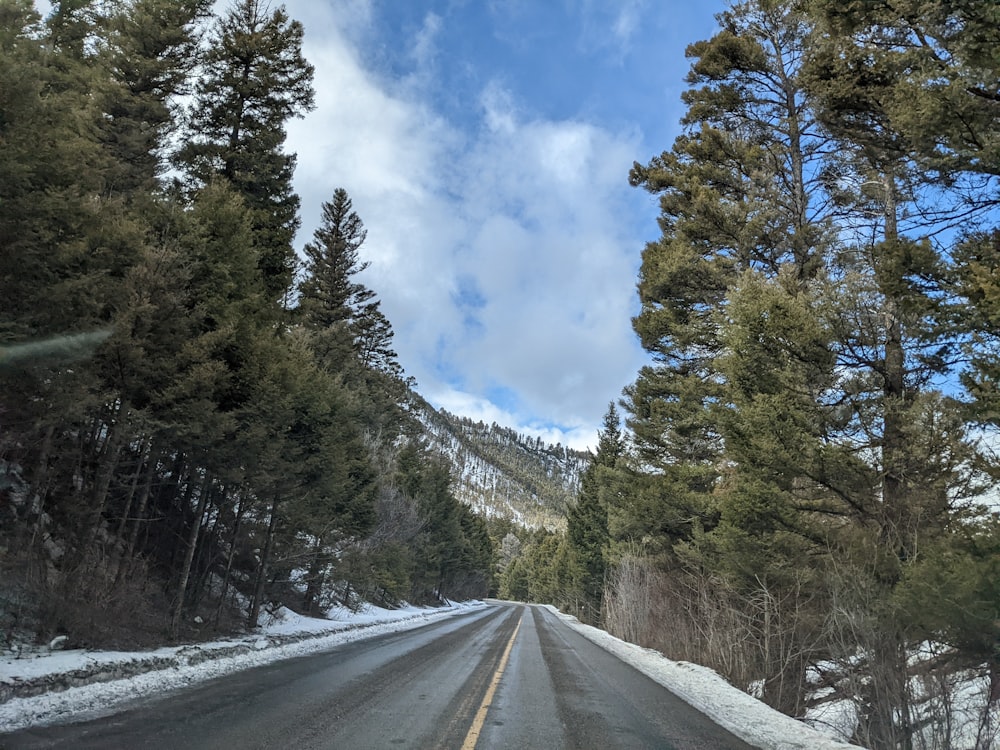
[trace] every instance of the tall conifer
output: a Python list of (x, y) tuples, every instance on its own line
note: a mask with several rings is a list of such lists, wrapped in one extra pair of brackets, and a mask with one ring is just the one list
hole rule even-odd
[(610, 536), (608, 526), (607, 490), (609, 485), (607, 473), (616, 469), (625, 451), (625, 445), (621, 430), (620, 417), (613, 402), (604, 416), (603, 428), (599, 433), (597, 451), (581, 479), (581, 487), (576, 504), (569, 509), (567, 515), (567, 540), (582, 568), (582, 591), (587, 609), (586, 616), (591, 622), (598, 622), (601, 609)]
[(237, 0), (219, 19), (209, 38), (190, 118), (188, 143), (178, 152), (177, 159), (195, 185), (203, 185), (220, 176), (229, 182), (253, 212), (255, 242), (259, 251), (259, 263), (271, 301), (280, 301), (288, 291), (294, 275), (293, 239), (299, 224), (299, 198), (291, 189), (296, 156), (283, 151), (286, 138), (285, 124), (290, 118), (302, 116), (314, 107), (313, 68), (302, 55), (303, 25), (290, 19), (282, 5), (272, 10), (267, 0)]

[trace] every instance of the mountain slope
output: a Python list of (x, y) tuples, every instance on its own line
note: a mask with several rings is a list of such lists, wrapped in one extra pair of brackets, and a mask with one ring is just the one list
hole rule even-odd
[(428, 446), (452, 463), (456, 497), (485, 517), (506, 518), (526, 527), (565, 528), (565, 510), (575, 499), (583, 472), (589, 464), (590, 454), (558, 445), (545, 444), (539, 439), (526, 436), (494, 423), (489, 425), (438, 410), (418, 397), (418, 416), (424, 427)]

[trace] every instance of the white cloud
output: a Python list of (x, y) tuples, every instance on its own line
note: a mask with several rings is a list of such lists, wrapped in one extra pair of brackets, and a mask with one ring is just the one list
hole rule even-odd
[(491, 81), (482, 93), (480, 101), (484, 114), (484, 123), (490, 132), (509, 135), (513, 133), (516, 127), (515, 122), (517, 114), (512, 94), (496, 81)]
[[(592, 445), (606, 405), (635, 374), (643, 357), (628, 326), (633, 311), (635, 270), (641, 245), (621, 219), (628, 193), (626, 174), (639, 147), (636, 133), (615, 133), (585, 122), (532, 119), (519, 110), (516, 96), (496, 81), (481, 91), (478, 130), (466, 131), (442, 119), (425, 97), (425, 81), (387, 81), (365, 67), (351, 40), (365, 37), (363, 5), (354, 3), (350, 37), (343, 31), (341, 9), (293, 0), (288, 11), (306, 24), (306, 55), (316, 67), (317, 110), (289, 127), (289, 147), (300, 155), (295, 187), (302, 198), (305, 235), (312, 232), (322, 203), (339, 187), (346, 188), (369, 232), (362, 255), (373, 262), (364, 279), (379, 295), (394, 329), (401, 362), (428, 399), (456, 413), (508, 425), (544, 439), (583, 448)], [(428, 16), (411, 49), (419, 66), (430, 66), (441, 18)], [(499, 406), (487, 400), (496, 389), (508, 393), (516, 404)]]
[(584, 50), (608, 54), (619, 66), (631, 51), (633, 38), (638, 30), (648, 0), (624, 0), (610, 5), (598, 0), (582, 0), (580, 8), (582, 27), (580, 45)]
[(615, 39), (622, 48), (627, 48), (638, 27), (641, 11), (645, 3), (640, 0), (632, 0), (634, 1), (622, 4), (611, 28)]
[(432, 65), (437, 53), (435, 42), (437, 36), (442, 26), (442, 18), (431, 11), (425, 17), (422, 28), (414, 40), (411, 54), (418, 67), (426, 68)]
[(487, 399), (453, 389), (449, 389), (436, 395), (435, 401), (439, 407), (451, 413), (488, 424), (496, 424), (515, 427), (520, 433), (532, 438), (536, 437), (549, 444), (561, 444), (574, 449), (581, 450), (596, 449), (597, 441), (597, 428), (589, 424), (581, 424), (566, 428), (558, 428), (532, 423), (525, 423), (521, 416), (500, 408)]
[[(357, 41), (363, 40), (372, 32), (373, 6), (372, 0), (339, 0), (335, 3), (322, 3), (305, 0), (286, 0), (285, 5), (291, 18), (301, 22), (305, 29), (307, 36), (314, 40), (325, 30), (336, 28), (342, 34)], [(217, 0), (217, 4), (224, 3), (223, 7), (229, 5), (228, 0)]]

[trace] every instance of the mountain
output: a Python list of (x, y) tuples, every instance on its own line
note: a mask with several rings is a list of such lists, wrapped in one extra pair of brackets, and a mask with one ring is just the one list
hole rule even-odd
[(424, 426), (428, 446), (452, 464), (455, 483), (453, 487), (456, 497), (484, 517), (503, 517), (530, 528), (544, 527), (552, 530), (565, 528), (567, 507), (575, 500), (582, 475), (592, 456), (587, 452), (574, 450), (560, 444), (552, 445), (493, 423), (476, 422), (435, 408), (418, 397), (418, 417)]

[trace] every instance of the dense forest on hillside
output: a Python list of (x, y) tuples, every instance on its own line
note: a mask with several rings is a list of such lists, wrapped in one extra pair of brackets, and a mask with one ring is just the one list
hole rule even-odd
[(43, 20), (28, 0), (0, 2), (0, 520), (0, 639), (64, 632), (75, 646), (199, 637), (216, 628), (254, 627), (262, 609), (277, 601), (303, 612), (322, 612), (332, 604), (425, 602), (487, 594), (494, 556), (485, 522), (454, 497), (448, 464), (422, 447), (407, 380), (392, 349), (392, 329), (374, 292), (356, 281), (366, 231), (345, 190), (334, 187), (301, 264), (292, 246), (300, 205), (291, 183), (296, 157), (284, 150), (286, 123), (313, 108), (312, 66), (301, 55), (303, 28), (280, 7), (260, 0), (239, 0), (215, 18), (208, 0), (61, 1)]
[(524, 528), (564, 529), (567, 510), (575, 503), (582, 475), (591, 458), (589, 453), (543, 442), (540, 438), (526, 436), (495, 423), (489, 424), (427, 407), (424, 422), (429, 448), (447, 457), (455, 475), (455, 492), (460, 499), (484, 517), (504, 519)]
[(962, 685), (975, 685), (974, 736), (961, 747), (995, 747), (1000, 696), (1000, 521), (997, 514), (997, 440), (1000, 364), (1000, 7), (993, 0), (868, 2), (747, 0), (722, 13), (714, 37), (690, 45), (683, 131), (666, 151), (631, 169), (630, 182), (659, 199), (659, 235), (643, 249), (635, 330), (652, 358), (620, 401), (625, 420), (610, 409), (598, 453), (587, 472), (565, 538), (541, 538), (522, 551), (505, 589), (575, 607), (623, 637), (716, 669), (731, 681), (794, 716), (842, 700), (854, 722), (853, 740), (870, 748), (957, 747), (952, 712)]

